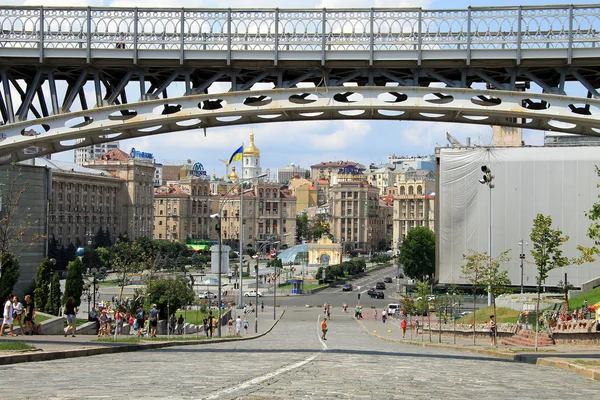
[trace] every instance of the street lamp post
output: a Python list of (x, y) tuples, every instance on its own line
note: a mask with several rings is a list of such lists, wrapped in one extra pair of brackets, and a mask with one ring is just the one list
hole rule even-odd
[[(491, 270), (492, 256), (492, 189), (495, 187), (492, 183), (494, 177), (490, 168), (485, 165), (481, 167), (482, 172), (484, 173), (482, 179), (479, 180), (480, 183), (489, 186), (489, 221), (488, 244), (488, 251), (489, 255), (488, 266)], [(492, 300), (491, 289), (488, 285), (488, 306), (491, 306)]]
[(218, 320), (217, 324), (218, 330), (218, 336), (221, 337), (221, 290), (222, 284), (221, 280), (222, 262), (222, 246), (221, 223), (221, 218), (220, 214), (214, 214), (210, 217), (216, 219), (216, 224), (215, 228), (218, 233), (218, 258), (219, 256), (218, 265), (218, 290), (217, 299), (218, 297), (217, 305), (218, 309), (217, 312)]
[(84, 284), (83, 289), (83, 293), (84, 297), (87, 301), (87, 305), (88, 305), (87, 309), (88, 317), (89, 319), (90, 309), (90, 303), (91, 299), (90, 286), (89, 284)]
[(51, 270), (50, 271), (50, 285), (49, 304), (50, 302), (49, 309), (49, 314), (54, 315), (53, 305), (54, 301), (53, 296), (53, 279), (55, 271), (54, 272), (54, 267), (56, 264), (56, 259), (52, 258), (51, 258), (47, 261), (50, 265)]
[(96, 307), (96, 286), (97, 282), (96, 277), (98, 271), (97, 268), (92, 268), (91, 267), (90, 272), (93, 276), (93, 306)]
[(256, 277), (255, 300), (255, 334), (258, 333), (258, 295), (259, 275), (259, 259), (257, 255), (256, 257), (255, 273)]
[(521, 271), (520, 292), (522, 294), (524, 294), (524, 262), (525, 256), (523, 247), (529, 244), (523, 240), (525, 239), (521, 239), (519, 242), (520, 248), (520, 267)]

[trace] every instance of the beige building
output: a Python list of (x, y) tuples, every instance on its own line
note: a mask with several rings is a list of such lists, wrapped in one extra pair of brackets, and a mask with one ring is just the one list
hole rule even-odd
[(123, 218), (123, 207), (125, 203), (126, 188), (123, 181), (104, 171), (82, 167), (77, 164), (51, 160), (36, 159), (36, 165), (43, 165), (52, 170), (52, 194), (49, 207), (49, 229), (50, 237), (55, 237), (60, 244), (66, 246), (79, 243), (85, 246), (92, 245), (95, 236), (100, 229), (110, 232), (112, 240), (128, 231), (127, 220)]
[(334, 237), (334, 240), (342, 243), (344, 252), (350, 252), (354, 250), (358, 250), (367, 252), (376, 250), (381, 240), (390, 241), (386, 236), (387, 224), (379, 203), (379, 189), (370, 185), (365, 180), (339, 182), (330, 188), (331, 199), (330, 206), (331, 233)]
[(196, 177), (188, 175), (177, 184), (164, 186), (156, 189), (154, 193), (154, 239), (159, 240), (186, 242), (191, 239), (210, 239), (211, 228), (209, 198), (209, 181), (207, 177)]
[(310, 180), (295, 175), (289, 182), (288, 187), (291, 193), (296, 199), (296, 211), (299, 213), (308, 208), (316, 206), (318, 201), (318, 189), (314, 186)]
[(406, 236), (409, 231), (415, 227), (422, 226), (428, 227), (433, 233), (434, 229), (434, 222), (435, 176), (432, 171), (424, 170), (414, 170), (410, 167), (408, 170), (398, 175), (396, 183), (397, 193), (394, 193), (393, 220), (393, 244), (392, 248), (397, 251), (401, 242)]
[(322, 162), (311, 166), (311, 177), (315, 180), (323, 179), (333, 183), (337, 183), (337, 177), (339, 170), (348, 167), (352, 167), (359, 168), (364, 170), (365, 168), (361, 164), (351, 161), (330, 161), (326, 162)]
[[(289, 190), (281, 190), (278, 183), (260, 182), (255, 182), (255, 187), (245, 188), (243, 199), (243, 215), (244, 227), (242, 242), (244, 249), (249, 244), (259, 251), (265, 252), (273, 248), (279, 248), (284, 245), (289, 246), (294, 245), (296, 214), (296, 200)], [(219, 213), (221, 217), (222, 237), (224, 243), (230, 245), (235, 249), (239, 248), (240, 232), (240, 198), (239, 187), (233, 187), (229, 195), (213, 195), (210, 200), (211, 213)], [(214, 224), (211, 224), (212, 233), (210, 238), (217, 238), (217, 234), (214, 230)]]
[(125, 222), (126, 230), (132, 240), (141, 237), (153, 237), (154, 182), (155, 169), (151, 158), (134, 158), (119, 149), (113, 149), (99, 158), (84, 163), (84, 167), (101, 170), (122, 181), (124, 185), (120, 215), (121, 221)]

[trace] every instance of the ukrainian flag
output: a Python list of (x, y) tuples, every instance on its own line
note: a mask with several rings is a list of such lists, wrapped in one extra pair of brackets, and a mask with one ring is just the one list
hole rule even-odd
[(236, 150), (234, 152), (231, 156), (228, 162), (228, 164), (231, 164), (233, 162), (238, 161), (242, 161), (243, 159), (243, 145)]

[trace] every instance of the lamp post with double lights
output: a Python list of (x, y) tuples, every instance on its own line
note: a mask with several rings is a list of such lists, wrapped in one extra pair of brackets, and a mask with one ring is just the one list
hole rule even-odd
[(234, 191), (238, 186), (240, 189), (240, 212), (239, 217), (240, 233), (239, 237), (240, 241), (239, 286), (239, 303), (238, 307), (241, 307), (243, 303), (242, 281), (243, 275), (242, 253), (243, 249), (241, 245), (243, 241), (243, 214), (242, 210), (243, 194), (244, 190), (243, 183), (255, 179), (261, 178), (267, 176), (266, 174), (262, 174), (255, 177), (246, 179), (240, 179), (239, 183), (230, 189), (224, 196), (226, 198), (219, 207), (219, 213), (213, 214), (209, 216), (217, 221), (215, 227), (218, 234), (218, 251), (219, 255), (218, 268), (218, 293), (217, 297), (218, 301), (218, 336), (221, 337), (221, 325), (220, 321), (221, 313), (221, 306), (222, 270), (222, 215), (223, 208), (229, 199), (226, 197)]
[(521, 239), (519, 242), (520, 250), (520, 256), (519, 254), (520, 262), (521, 277), (520, 286), (520, 293), (524, 295), (524, 261), (525, 257), (524, 250), (524, 246), (528, 245), (529, 244), (523, 240), (525, 239)]
[(240, 259), (239, 266), (239, 295), (238, 308), (243, 307), (243, 292), (242, 288), (243, 280), (243, 227), (244, 223), (243, 208), (243, 200), (244, 188), (243, 184), (246, 182), (266, 177), (266, 173), (253, 177), (244, 179), (240, 179), (238, 183), (228, 190), (223, 196), (225, 199), (220, 204), (218, 216), (221, 217), (223, 208), (230, 199), (228, 197), (233, 191), (239, 187), (240, 191), (240, 201), (239, 224), (239, 255)]
[[(488, 257), (489, 255), (488, 264), (488, 268), (492, 269), (491, 268), (492, 258), (492, 189), (495, 187), (492, 183), (494, 176), (491, 170), (488, 166), (484, 165), (481, 168), (482, 172), (484, 173), (482, 179), (479, 180), (480, 183), (489, 186), (489, 220), (488, 243)], [(492, 300), (491, 289), (488, 285), (488, 306), (491, 306)]]

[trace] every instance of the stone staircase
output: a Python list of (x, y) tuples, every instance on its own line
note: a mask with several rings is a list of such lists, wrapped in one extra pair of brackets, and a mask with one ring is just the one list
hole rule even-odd
[[(535, 332), (532, 330), (521, 330), (519, 333), (511, 337), (502, 340), (501, 344), (510, 346), (525, 347), (535, 347), (536, 341), (535, 336)], [(538, 335), (538, 347), (548, 346), (552, 346), (555, 344), (553, 339), (546, 334), (541, 331)]]

